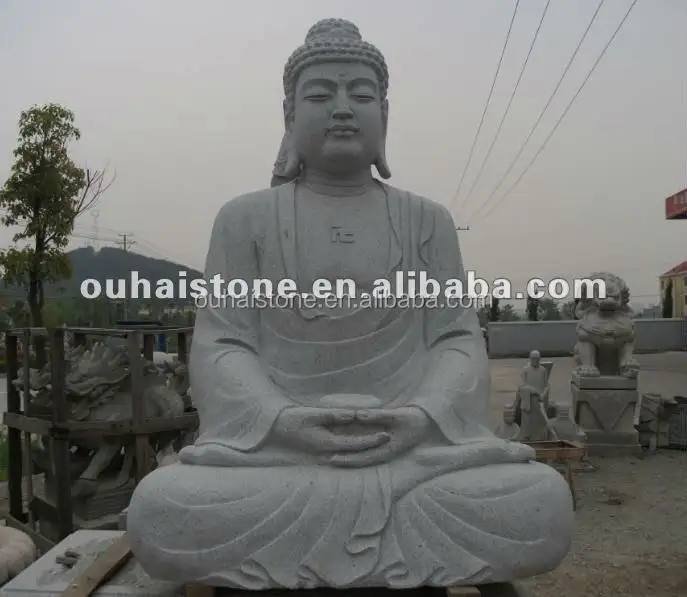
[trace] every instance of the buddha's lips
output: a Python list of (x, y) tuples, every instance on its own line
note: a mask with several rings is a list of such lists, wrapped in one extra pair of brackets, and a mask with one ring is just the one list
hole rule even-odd
[(345, 125), (337, 125), (339, 126), (334, 126), (328, 129), (327, 135), (341, 137), (349, 137), (357, 134), (360, 131), (357, 127)]

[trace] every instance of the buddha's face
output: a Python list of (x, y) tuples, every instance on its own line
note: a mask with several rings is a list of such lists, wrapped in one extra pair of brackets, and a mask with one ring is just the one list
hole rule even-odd
[(310, 66), (302, 71), (296, 83), (292, 128), (293, 141), (300, 158), (306, 167), (323, 172), (340, 176), (354, 174), (370, 167), (378, 155), (384, 139), (386, 106), (381, 97), (378, 80), (373, 70), (368, 66), (357, 63), (339, 63), (333, 62)]

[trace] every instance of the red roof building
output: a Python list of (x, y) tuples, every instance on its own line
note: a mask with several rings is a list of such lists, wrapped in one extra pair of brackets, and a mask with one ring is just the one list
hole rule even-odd
[(687, 219), (687, 187), (681, 191), (665, 199), (665, 219), (670, 220)]
[(667, 277), (671, 277), (681, 275), (687, 275), (687, 261), (685, 261), (675, 266), (660, 276), (662, 278)]
[(667, 295), (670, 294), (672, 306), (671, 311), (671, 317), (687, 317), (687, 260), (670, 269), (659, 277), (659, 283), (661, 302), (665, 301)]

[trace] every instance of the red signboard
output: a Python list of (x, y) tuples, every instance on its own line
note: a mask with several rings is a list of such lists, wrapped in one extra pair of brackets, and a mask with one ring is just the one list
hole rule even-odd
[(672, 196), (665, 199), (665, 215), (666, 219), (687, 219), (687, 188), (686, 188)]

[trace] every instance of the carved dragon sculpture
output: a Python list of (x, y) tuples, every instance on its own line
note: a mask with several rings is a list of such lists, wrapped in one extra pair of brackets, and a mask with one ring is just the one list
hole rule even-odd
[[(111, 421), (128, 420), (132, 418), (131, 382), (127, 347), (119, 344), (98, 342), (89, 348), (82, 346), (67, 350), (65, 357), (66, 365), (65, 390), (71, 409), (71, 421)], [(102, 475), (119, 457), (122, 461), (110, 482), (112, 487), (119, 487), (130, 480), (133, 460), (131, 452), (118, 438), (101, 440), (76, 439), (73, 463), (76, 480), (72, 487), (72, 497), (85, 498), (95, 493)], [(182, 363), (163, 363), (160, 368), (148, 361), (143, 361), (144, 381), (143, 400), (145, 417), (173, 417), (182, 415), (190, 406), (188, 372)], [(50, 367), (30, 370), (30, 409), (34, 412), (51, 412), (51, 382)], [(179, 432), (163, 432), (151, 438), (158, 462), (162, 456), (174, 451), (174, 445), (179, 439)], [(34, 453), (35, 462), (44, 470), (52, 470), (49, 442), (43, 442), (43, 449)], [(13, 382), (19, 391), (23, 391), (22, 375)]]

